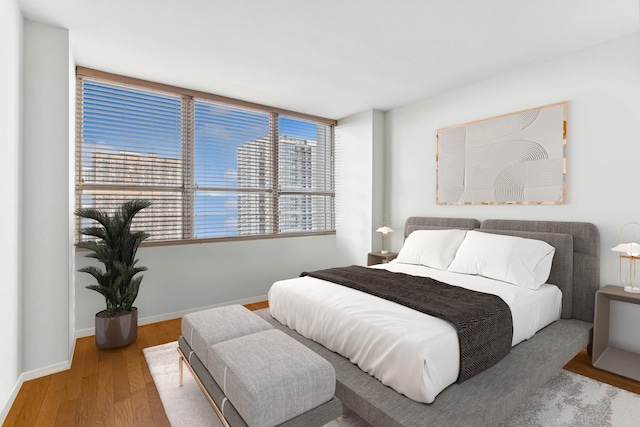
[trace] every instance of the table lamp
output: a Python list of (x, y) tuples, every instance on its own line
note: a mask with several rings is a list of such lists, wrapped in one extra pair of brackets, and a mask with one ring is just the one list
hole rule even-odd
[[(640, 259), (640, 244), (633, 242), (628, 243), (621, 243), (610, 250), (619, 253), (620, 267), (619, 273), (621, 282), (625, 285), (624, 290), (631, 293), (640, 293), (640, 287), (634, 285), (636, 270), (636, 261)], [(629, 269), (626, 275), (622, 275), (623, 264), (629, 259)], [(629, 223), (621, 228), (621, 239), (622, 237), (622, 232), (627, 225), (633, 225), (631, 224), (640, 225), (637, 223)]]
[(386, 236), (394, 231), (393, 229), (387, 226), (381, 226), (383, 227), (379, 227), (376, 231), (382, 234), (382, 248), (381, 253), (383, 254), (387, 254), (388, 252), (389, 251), (385, 249), (385, 238)]

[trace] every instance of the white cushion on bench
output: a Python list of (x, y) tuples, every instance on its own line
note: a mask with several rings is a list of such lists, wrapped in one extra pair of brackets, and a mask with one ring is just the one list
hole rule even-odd
[(273, 328), (269, 323), (241, 305), (229, 305), (187, 314), (182, 319), (182, 335), (202, 362), (207, 360), (207, 352), (210, 346), (224, 341), (257, 332)]
[(249, 427), (266, 427), (275, 426), (314, 408), (332, 399), (335, 392), (335, 372), (333, 366), (323, 358), (281, 331), (271, 329), (219, 343), (211, 346), (208, 352), (207, 367), (212, 376)]

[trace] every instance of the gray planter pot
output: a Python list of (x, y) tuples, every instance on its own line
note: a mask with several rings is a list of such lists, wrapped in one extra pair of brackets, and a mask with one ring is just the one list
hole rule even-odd
[(101, 349), (113, 349), (126, 346), (134, 342), (137, 338), (137, 327), (138, 315), (136, 307), (132, 307), (131, 312), (109, 317), (106, 314), (106, 310), (97, 313), (95, 317), (95, 342), (97, 347)]

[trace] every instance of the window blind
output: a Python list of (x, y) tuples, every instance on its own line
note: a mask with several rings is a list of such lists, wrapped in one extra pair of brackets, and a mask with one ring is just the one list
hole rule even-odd
[(280, 191), (278, 224), (281, 232), (315, 231), (333, 227), (334, 221), (334, 208), (333, 147), (333, 131), (329, 126), (284, 116), (278, 116), (278, 183)]
[[(124, 201), (139, 198), (151, 200), (152, 205), (137, 216), (133, 226), (151, 233), (150, 241), (177, 242), (206, 239), (268, 237), (303, 233), (325, 233), (335, 231), (333, 157), (334, 141), (332, 124), (285, 115), (271, 109), (233, 105), (183, 91), (163, 91), (78, 74), (77, 82), (76, 207), (95, 207), (111, 213)], [(78, 219), (77, 229), (90, 225), (86, 221)]]

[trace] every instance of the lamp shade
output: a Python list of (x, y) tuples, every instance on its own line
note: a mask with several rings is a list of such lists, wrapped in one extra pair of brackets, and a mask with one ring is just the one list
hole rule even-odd
[(394, 232), (395, 231), (391, 228), (387, 226), (382, 226), (377, 229), (376, 232), (382, 233), (384, 235)]
[(612, 251), (624, 253), (630, 256), (640, 256), (640, 244), (633, 242), (629, 243), (622, 243), (611, 249)]

